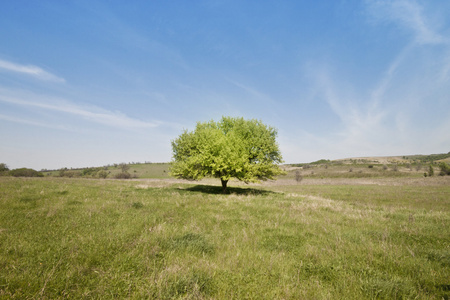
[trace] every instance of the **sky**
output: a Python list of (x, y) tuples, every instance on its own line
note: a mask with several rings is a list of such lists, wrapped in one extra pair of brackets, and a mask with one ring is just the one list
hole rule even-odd
[(185, 130), (193, 130), (198, 121), (218, 120), (223, 116), (257, 119), (277, 129), (279, 147), (286, 163), (310, 162), (321, 159), (442, 153), (450, 152), (450, 0), (326, 0), (320, 1), (298, 0), (250, 0), (98, 1), (94, 0), (62, 1), (53, 0), (29, 1), (2, 1), (0, 13), (0, 162), (11, 168), (49, 169), (90, 167), (125, 162), (169, 162), (172, 158), (171, 142)]

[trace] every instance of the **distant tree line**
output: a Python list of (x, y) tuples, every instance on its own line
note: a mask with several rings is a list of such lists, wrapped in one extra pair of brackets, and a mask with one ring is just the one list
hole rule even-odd
[(25, 177), (44, 177), (44, 174), (35, 170), (27, 168), (21, 168), (10, 170), (9, 169), (5, 163), (0, 163), (0, 176), (4, 176)]
[(416, 163), (433, 163), (436, 161), (443, 160), (449, 158), (450, 158), (450, 152), (446, 153), (440, 154), (420, 155), (419, 155), (407, 157), (408, 156), (403, 156), (403, 159), (411, 160)]

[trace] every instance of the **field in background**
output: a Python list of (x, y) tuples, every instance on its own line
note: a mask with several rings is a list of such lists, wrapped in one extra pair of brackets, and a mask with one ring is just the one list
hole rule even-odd
[(421, 170), (392, 164), (385, 170), (383, 165), (355, 164), (338, 165), (289, 166), (288, 174), (277, 181), (247, 185), (237, 181), (230, 181), (230, 195), (222, 195), (219, 181), (210, 179), (192, 183), (166, 178), (167, 165), (132, 167), (127, 171), (154, 179), (110, 180), (74, 178), (39, 178), (35, 179), (0, 177), (0, 299), (69, 298), (246, 299), (374, 299), (448, 299), (450, 295), (449, 275), (450, 261), (450, 176), (423, 177), (424, 165)]
[[(450, 163), (450, 154), (433, 154), (431, 155), (401, 156), (383, 157), (374, 157), (342, 159), (332, 161), (328, 160), (320, 160), (315, 162), (300, 164), (288, 164), (280, 166), (288, 173), (278, 178), (281, 179), (318, 178), (377, 178), (420, 177), (429, 176), (430, 166), (434, 169), (435, 175), (439, 175), (439, 163), (443, 162)], [(169, 178), (170, 163), (122, 163), (101, 167), (97, 167), (77, 169), (66, 169), (48, 171), (46, 170), (42, 171), (44, 176), (55, 177), (82, 178), (110, 178), (127, 179), (139, 178), (143, 179), (148, 178), (165, 179)], [(124, 174), (128, 176), (123, 177)]]

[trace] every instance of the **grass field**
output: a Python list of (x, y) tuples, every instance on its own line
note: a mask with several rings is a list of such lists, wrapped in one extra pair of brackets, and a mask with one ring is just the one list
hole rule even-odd
[(288, 176), (276, 183), (246, 186), (230, 181), (230, 194), (222, 195), (218, 180), (192, 183), (166, 179), (138, 180), (112, 180), (65, 178), (41, 178), (35, 179), (0, 177), (0, 299), (116, 298), (193, 299), (450, 299), (450, 177), (372, 178), (367, 179), (339, 178), (306, 178), (299, 183)]

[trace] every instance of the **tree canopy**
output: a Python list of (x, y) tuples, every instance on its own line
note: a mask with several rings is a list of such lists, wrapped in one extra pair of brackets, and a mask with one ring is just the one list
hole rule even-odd
[(178, 138), (172, 141), (173, 157), (171, 175), (178, 178), (198, 180), (208, 176), (221, 179), (223, 189), (225, 193), (228, 180), (234, 178), (246, 182), (256, 182), (261, 180), (274, 179), (274, 176), (284, 173), (277, 164), (282, 162), (282, 157), (276, 140), (277, 130), (256, 119), (246, 120), (242, 118), (222, 117), (221, 121), (198, 122), (194, 131), (185, 130)]

